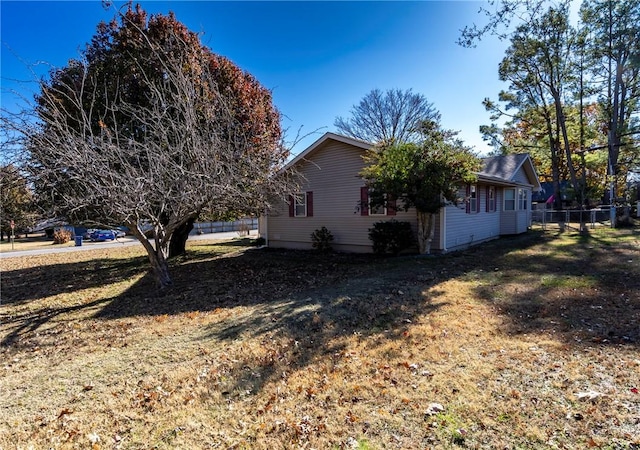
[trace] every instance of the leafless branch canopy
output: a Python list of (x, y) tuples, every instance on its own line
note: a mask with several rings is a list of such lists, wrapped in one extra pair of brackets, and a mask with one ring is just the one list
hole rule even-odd
[(248, 127), (239, 117), (235, 98), (222, 90), (211, 65), (211, 53), (204, 48), (195, 50), (176, 33), (169, 49), (141, 35), (143, 50), (134, 59), (138, 68), (133, 69), (136, 88), (120, 86), (120, 80), (99, 77), (86, 60), (72, 62), (66, 70), (72, 76), (59, 76), (52, 82), (43, 82), (37, 105), (30, 114), (2, 115), (4, 133), (21, 134), (23, 147), (29, 155), (29, 169), (38, 192), (47, 193), (56, 211), (77, 219), (128, 225), (146, 246), (150, 245), (142, 236), (142, 225), (152, 226), (156, 236), (154, 252), (160, 252), (163, 259), (173, 231), (206, 207), (211, 211), (260, 212), (269, 207), (271, 200), (294, 190), (289, 177), (275, 175), (285, 163), (289, 153), (283, 143), (262, 138), (260, 128)]
[(370, 92), (356, 105), (352, 107), (351, 116), (347, 118), (337, 117), (334, 123), (340, 133), (368, 142), (389, 144), (393, 142), (400, 143), (419, 141), (422, 137), (420, 130), (423, 122), (427, 120), (437, 120), (439, 115), (432, 105), (423, 95), (407, 90), (393, 89), (383, 92), (377, 88)]

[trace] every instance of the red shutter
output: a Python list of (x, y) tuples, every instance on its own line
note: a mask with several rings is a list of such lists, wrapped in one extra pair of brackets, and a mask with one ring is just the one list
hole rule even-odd
[(313, 214), (313, 192), (309, 190), (306, 194), (307, 210), (307, 216), (312, 218)]
[(387, 198), (387, 206), (386, 204), (387, 210), (387, 215), (390, 216), (395, 216), (397, 212), (397, 202), (395, 197), (391, 195), (388, 195)]
[(361, 187), (360, 196), (360, 207), (361, 215), (364, 216), (368, 216), (369, 214), (368, 207), (369, 191), (368, 187), (364, 186), (365, 187)]
[(289, 195), (289, 217), (294, 217), (295, 205), (295, 203), (293, 195)]
[(471, 213), (470, 204), (471, 189), (470, 185), (467, 185), (466, 188), (466, 213)]

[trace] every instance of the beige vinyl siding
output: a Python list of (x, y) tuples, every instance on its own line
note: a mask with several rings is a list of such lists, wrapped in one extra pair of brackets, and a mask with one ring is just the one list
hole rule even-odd
[(368, 230), (375, 222), (393, 219), (415, 222), (415, 213), (400, 211), (394, 216), (362, 216), (359, 209), (360, 199), (360, 189), (365, 182), (357, 175), (364, 166), (361, 156), (364, 149), (329, 139), (312, 153), (312, 161), (302, 161), (295, 167), (306, 178), (301, 192), (313, 191), (313, 217), (288, 217), (288, 206), (284, 201), (276, 210), (271, 212), (268, 218), (268, 236), (269, 246), (274, 247), (305, 249), (311, 248), (311, 232), (324, 226), (334, 235), (333, 248), (340, 251), (371, 252), (371, 242), (368, 238)]
[[(362, 216), (360, 210), (360, 190), (365, 184), (358, 174), (364, 166), (362, 158), (365, 150), (358, 142), (337, 136), (318, 141), (303, 153), (308, 159), (296, 159), (296, 168), (306, 179), (299, 192), (313, 192), (313, 217), (289, 217), (289, 207), (286, 200), (277, 205), (261, 223), (260, 231), (270, 247), (311, 249), (311, 232), (325, 226), (334, 235), (333, 248), (338, 251), (361, 252), (371, 252), (373, 248), (367, 234), (375, 222), (391, 220), (408, 221), (416, 231), (417, 226), (415, 208), (405, 212), (399, 209), (395, 216), (370, 215)], [(457, 250), (504, 235), (522, 233), (528, 229), (531, 220), (530, 191), (528, 197), (528, 209), (524, 211), (504, 211), (504, 186), (495, 186), (496, 212), (486, 212), (488, 180), (478, 182), (478, 213), (467, 213), (465, 204), (447, 206), (436, 216), (434, 238), (432, 244), (432, 252)], [(527, 176), (527, 168), (520, 168), (513, 180), (515, 186), (536, 184)], [(466, 197), (466, 185), (459, 192), (461, 198)]]
[[(487, 186), (480, 184), (478, 188), (479, 212), (475, 213), (466, 213), (466, 205), (464, 202), (458, 205), (450, 205), (446, 207), (445, 218), (445, 250), (449, 251), (458, 249), (499, 237), (500, 233), (500, 224), (499, 203), (497, 212), (486, 212), (486, 194)], [(459, 197), (463, 199), (466, 194), (466, 187), (462, 187), (459, 192)], [(496, 188), (496, 202), (501, 201), (500, 191)]]

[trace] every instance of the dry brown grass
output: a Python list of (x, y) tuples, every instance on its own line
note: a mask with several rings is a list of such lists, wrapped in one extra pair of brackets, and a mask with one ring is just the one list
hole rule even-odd
[(68, 242), (64, 244), (54, 244), (53, 239), (46, 237), (43, 232), (27, 237), (22, 236), (15, 238), (13, 243), (5, 236), (4, 240), (0, 241), (0, 253), (6, 253), (38, 249), (51, 248), (73, 247), (76, 243), (72, 242)]
[[(0, 448), (245, 448), (250, 449), (329, 448), (578, 448), (639, 449), (640, 442), (640, 236), (637, 230), (601, 230), (588, 237), (536, 233), (497, 241), (463, 252), (434, 258), (390, 258), (249, 249), (243, 242), (193, 242), (188, 257), (174, 263), (175, 288), (159, 297), (145, 273), (146, 262), (140, 248), (121, 248), (2, 260), (2, 307), (0, 318)], [(427, 415), (430, 403), (441, 403), (445, 411)], [(580, 400), (578, 394), (591, 391), (600, 394), (592, 400)]]

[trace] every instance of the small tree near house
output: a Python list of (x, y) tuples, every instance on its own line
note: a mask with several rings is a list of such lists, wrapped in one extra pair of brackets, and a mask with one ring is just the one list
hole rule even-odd
[[(418, 143), (406, 143), (372, 148), (363, 156), (367, 165), (360, 174), (366, 181), (368, 186), (376, 192), (385, 193), (397, 199), (398, 205), (402, 205), (405, 211), (412, 207), (416, 208), (417, 213), (419, 253), (429, 254), (435, 226), (435, 216), (447, 201), (456, 203), (459, 184), (474, 182), (477, 177), (476, 172), (480, 170), (481, 162), (456, 136), (456, 132), (442, 129), (437, 121), (425, 121), (421, 129), (424, 138)], [(381, 201), (385, 196), (373, 195), (372, 202)]]

